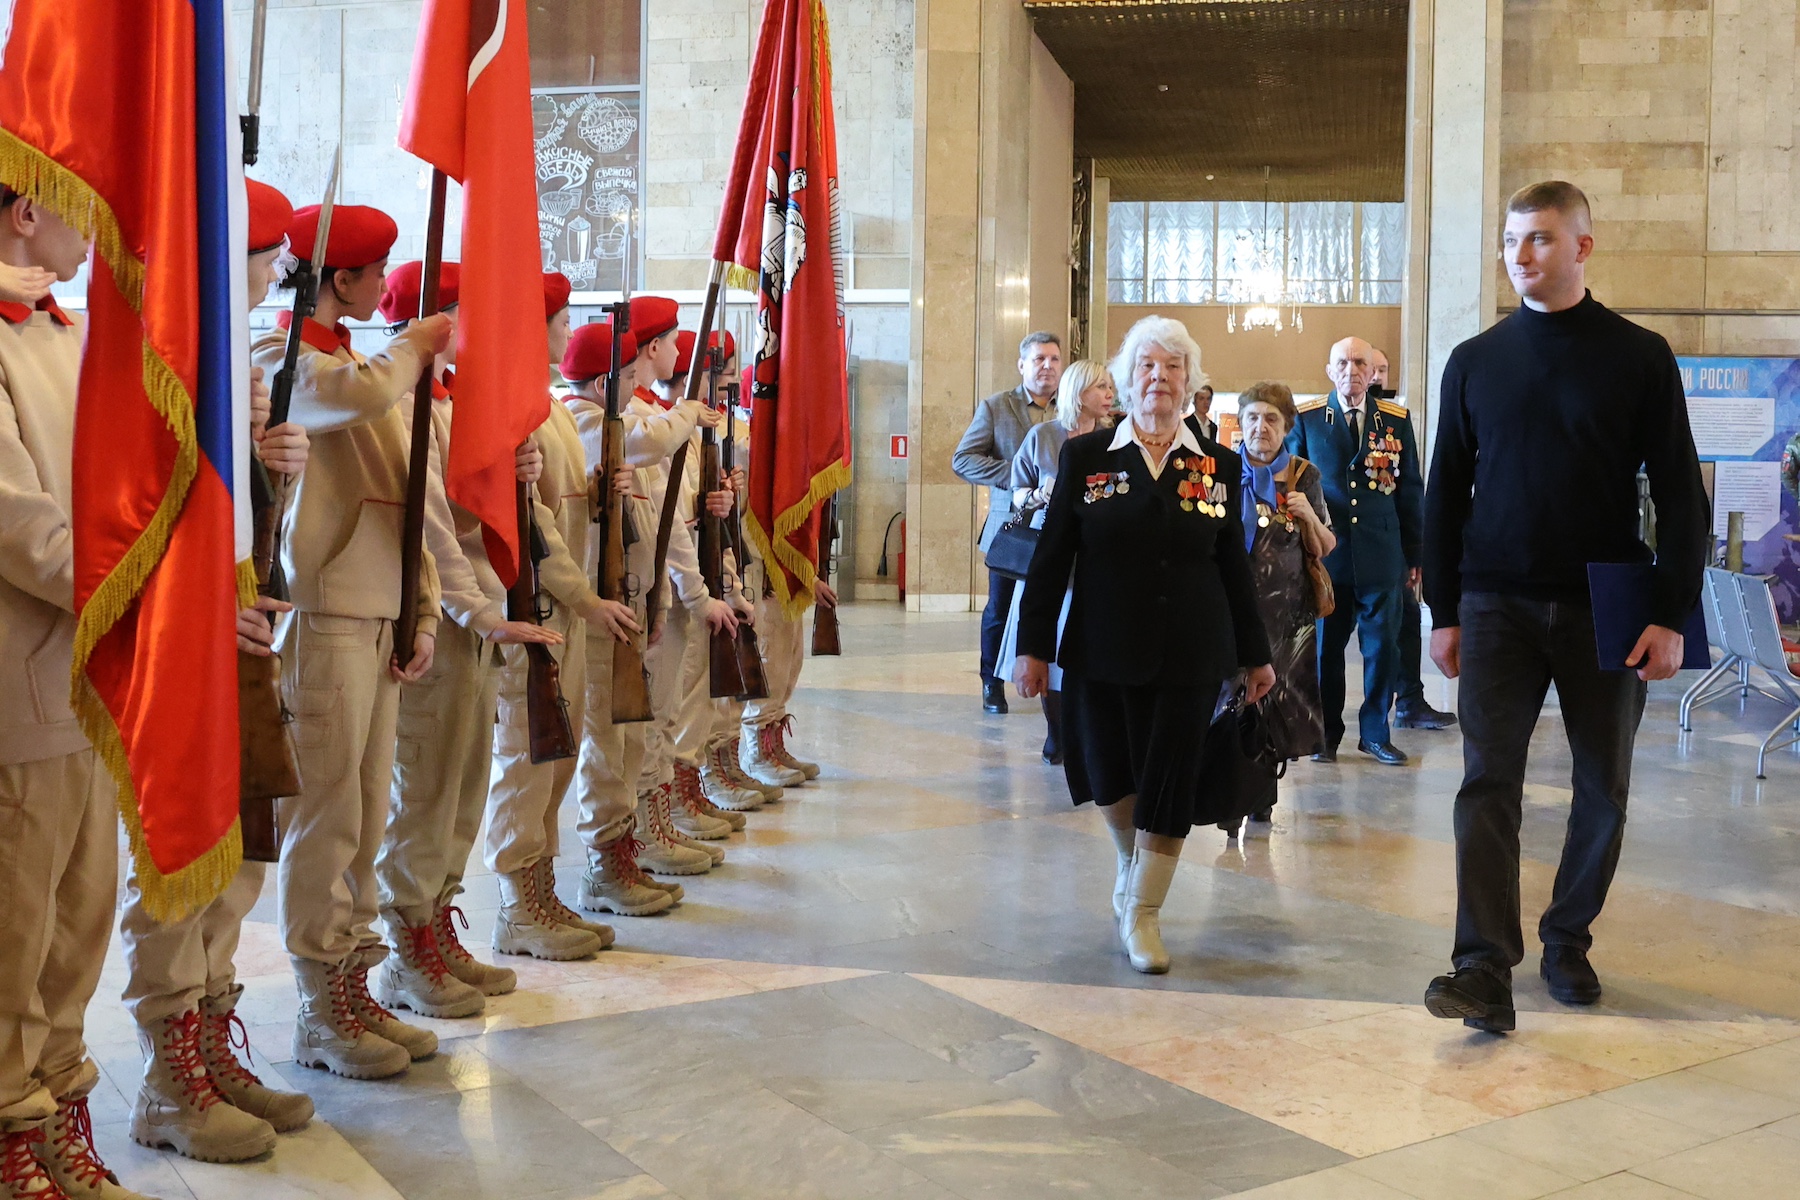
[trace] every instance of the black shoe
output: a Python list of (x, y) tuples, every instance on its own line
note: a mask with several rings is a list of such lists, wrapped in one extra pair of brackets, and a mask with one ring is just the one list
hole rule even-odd
[(1487, 1032), (1500, 1033), (1513, 1031), (1516, 1026), (1516, 1015), (1510, 986), (1488, 971), (1471, 967), (1457, 970), (1454, 974), (1435, 978), (1427, 988), (1424, 999), (1425, 1008), (1434, 1016), (1446, 1019), (1462, 1019), (1467, 1026)]
[(1448, 728), (1456, 724), (1457, 720), (1455, 714), (1435, 709), (1427, 703), (1421, 702), (1402, 709), (1396, 708), (1395, 727), (1407, 729), (1438, 730)]
[(983, 690), (983, 710), (991, 714), (1005, 714), (1009, 711), (1003, 684), (999, 679), (984, 681)]
[(1334, 745), (1322, 747), (1311, 756), (1311, 761), (1318, 763), (1336, 763), (1338, 759), (1338, 746)]
[(1235, 821), (1217, 823), (1217, 828), (1226, 833), (1228, 841), (1234, 841), (1238, 839), (1242, 823), (1242, 818)]
[(1054, 746), (1047, 740), (1041, 752), (1041, 761), (1046, 765), (1058, 766), (1063, 764), (1066, 758), (1060, 746)]
[(1408, 760), (1408, 756), (1390, 743), (1370, 743), (1359, 739), (1357, 748), (1359, 752), (1369, 755), (1385, 765), (1404, 765)]
[(1265, 808), (1256, 811), (1250, 815), (1249, 820), (1254, 823), (1267, 824), (1272, 822), (1272, 808)]
[(1592, 1005), (1601, 998), (1602, 988), (1596, 973), (1590, 965), (1585, 951), (1570, 945), (1545, 944), (1539, 975), (1547, 982), (1549, 992), (1554, 999), (1565, 1004)]

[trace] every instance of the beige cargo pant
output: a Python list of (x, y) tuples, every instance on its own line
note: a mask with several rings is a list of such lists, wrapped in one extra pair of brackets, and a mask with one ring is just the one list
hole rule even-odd
[[(526, 653), (522, 646), (506, 646), (499, 676), (498, 721), (494, 728), (487, 811), (486, 866), (497, 875), (520, 871), (544, 857), (554, 858), (559, 850), (559, 816), (561, 801), (577, 773), (577, 757), (535, 765), (530, 759)], [(553, 602), (544, 626), (564, 636), (564, 643), (550, 648), (559, 665), (560, 680), (572, 730), (584, 730), (587, 653), (587, 624), (561, 604)]]
[(803, 661), (804, 649), (803, 636), (807, 627), (806, 615), (789, 617), (776, 597), (758, 595), (756, 599), (756, 627), (762, 653), (769, 696), (764, 699), (745, 702), (741, 719), (746, 737), (753, 737), (756, 729), (785, 720), (788, 714), (787, 705), (795, 690)]
[(613, 723), (611, 718), (613, 653), (617, 641), (597, 633), (585, 639), (585, 686), (582, 726), (582, 744), (574, 782), (578, 811), (577, 830), (590, 856), (633, 828), (637, 806), (638, 784), (646, 749), (646, 734), (653, 722)]
[(499, 679), (499, 648), (446, 618), (439, 623), (433, 666), (424, 679), (401, 687), (391, 803), (375, 867), (382, 911), (395, 913), (409, 926), (429, 924), (440, 899), (459, 890), (480, 827), (487, 800)]
[(282, 645), (284, 697), (295, 716), (294, 733), (301, 766), (302, 794), (279, 802), (283, 838), (278, 876), (281, 925), (288, 952), (294, 956), (336, 965), (357, 950), (381, 945), (372, 928), (379, 909), (374, 863), (387, 822), (401, 688), (389, 672), (394, 627), (390, 621), (295, 612)]
[(203, 996), (223, 997), (236, 985), (234, 961), (244, 919), (259, 900), (266, 876), (266, 863), (245, 861), (227, 889), (201, 912), (166, 925), (155, 921), (144, 911), (134, 869), (128, 869), (126, 898), (119, 926), (129, 971), (123, 1000), (140, 1027), (150, 1029), (166, 1018), (195, 1010)]
[(27, 763), (0, 765), (0, 911), (7, 927), (0, 937), (0, 1132), (15, 1132), (53, 1116), (58, 1103), (86, 1095), (100, 1074), (83, 1041), (84, 1017), (102, 972), (116, 902), (119, 823), (113, 782), (91, 749)]
[(669, 608), (660, 642), (646, 651), (646, 666), (650, 674), (653, 720), (646, 725), (644, 757), (638, 781), (639, 792), (646, 793), (674, 780), (674, 764), (683, 705), (696, 652), (702, 656), (700, 667), (704, 669), (707, 626), (679, 600)]

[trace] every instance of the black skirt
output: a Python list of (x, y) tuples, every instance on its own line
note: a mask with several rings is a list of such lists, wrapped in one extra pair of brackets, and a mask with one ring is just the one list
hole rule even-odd
[(1110, 805), (1129, 795), (1135, 795), (1134, 825), (1143, 832), (1181, 838), (1187, 836), (1202, 805), (1201, 761), (1207, 732), (1222, 681), (1215, 677), (1177, 686), (1127, 686), (1094, 681), (1065, 670), (1062, 708), (1066, 777), (1074, 804)]

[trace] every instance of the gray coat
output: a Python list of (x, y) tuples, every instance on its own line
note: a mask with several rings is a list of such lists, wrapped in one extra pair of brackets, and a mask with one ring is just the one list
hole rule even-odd
[(998, 530), (1012, 514), (1011, 484), (1013, 459), (1028, 430), (1055, 414), (1053, 403), (1039, 408), (1032, 406), (1022, 385), (987, 397), (979, 403), (970, 424), (953, 454), (953, 469), (960, 478), (973, 485), (991, 488), (990, 510), (978, 545), (984, 552)]

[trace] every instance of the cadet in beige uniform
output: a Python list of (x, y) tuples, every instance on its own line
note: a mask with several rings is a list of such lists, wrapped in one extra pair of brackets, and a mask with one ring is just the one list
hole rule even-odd
[[(415, 644), (397, 655), (392, 633), (400, 605), (401, 533), (406, 494), (409, 430), (396, 404), (451, 339), (449, 318), (420, 320), (370, 360), (353, 352), (342, 317), (372, 318), (382, 292), (387, 254), (398, 233), (392, 218), (372, 208), (339, 205), (332, 224), (316, 318), (305, 326), (291, 412), (311, 437), (310, 459), (293, 496), (281, 547), (295, 609), (281, 639), (284, 696), (294, 714), (304, 792), (279, 805), (284, 834), (279, 875), (282, 925), (300, 996), (293, 1046), (296, 1062), (356, 1078), (383, 1078), (436, 1051), (436, 1035), (401, 1023), (368, 995), (366, 973), (387, 954), (372, 925), (379, 909), (374, 862), (386, 823), (401, 683), (421, 680), (431, 666), (440, 601), (437, 573), (429, 550), (423, 554)], [(292, 237), (295, 254), (309, 258), (319, 222), (316, 207), (297, 212)], [(258, 340), (252, 358), (270, 375), (281, 363), (285, 328)]]
[[(554, 958), (569, 929), (595, 934), (608, 946), (614, 938), (610, 927), (583, 919), (560, 900), (555, 889), (554, 861), (559, 848), (559, 805), (575, 777), (577, 758), (534, 764), (530, 758), (527, 666), (524, 651), (507, 650), (502, 670), (498, 722), (494, 728), (486, 858), (489, 869), (535, 901), (526, 921), (518, 913), (497, 915), (494, 946)], [(547, 419), (534, 435), (544, 462), (536, 487), (536, 520), (546, 553), (538, 564), (540, 588), (549, 603), (543, 624), (563, 636), (563, 644), (554, 648), (571, 727), (581, 731), (586, 723), (588, 624), (596, 625), (591, 640), (611, 643), (618, 634), (635, 634), (639, 628), (628, 605), (599, 598), (593, 585), (590, 473), (575, 417), (553, 398)], [(569, 281), (558, 272), (544, 275), (547, 345), (551, 362), (562, 362), (570, 346)], [(667, 905), (662, 893), (652, 891), (642, 899)]]
[[(40, 204), (0, 190), (0, 261), (8, 278), (30, 281), (37, 307), (8, 298), (0, 306), (0, 908), (8, 926), (0, 941), (0, 1195), (98, 1197), (108, 1175), (90, 1143), (87, 1100), (100, 1075), (84, 1041), (85, 1010), (97, 987), (110, 935), (117, 886), (118, 826), (115, 788), (79, 726), (68, 701), (76, 623), (71, 492), (74, 422), (84, 330), (46, 295), (51, 280), (72, 280), (88, 254), (82, 237)], [(107, 1200), (142, 1200), (114, 1183), (105, 1182)]]
[[(237, 1058), (231, 1043), (235, 1009), (244, 989), (236, 983), (234, 962), (243, 921), (260, 896), (266, 875), (265, 863), (245, 861), (224, 893), (197, 914), (164, 925), (149, 918), (129, 864), (121, 932), (129, 973), (123, 997), (139, 1028), (139, 1042), (146, 1056), (144, 1076), (132, 1109), (131, 1134), (136, 1141), (206, 1161), (242, 1161), (274, 1147), (277, 1133), (302, 1128), (315, 1111), (308, 1096), (269, 1088)], [(247, 261), (249, 303), (253, 309), (269, 292), (293, 216), (292, 206), (276, 188), (248, 179), (249, 237)], [(295, 477), (305, 469), (306, 432), (292, 422), (267, 431), (268, 389), (257, 370), (253, 374), (252, 431), (259, 458), (270, 471)], [(273, 637), (268, 614), (288, 610), (287, 604), (265, 598), (238, 616), (239, 646), (251, 654), (269, 655)]]

